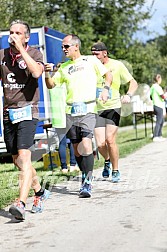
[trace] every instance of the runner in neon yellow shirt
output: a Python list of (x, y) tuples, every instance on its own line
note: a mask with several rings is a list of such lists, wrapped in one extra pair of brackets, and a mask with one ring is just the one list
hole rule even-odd
[(50, 69), (49, 63), (45, 65), (45, 78), (46, 84), (49, 89), (54, 87), (56, 85), (61, 85), (65, 84), (67, 92), (67, 96), (66, 101), (67, 105), (66, 110), (66, 121), (67, 137), (69, 137), (73, 143), (75, 155), (78, 165), (82, 173), (83, 180), (79, 195), (81, 197), (91, 197), (91, 187), (92, 175), (94, 163), (94, 159), (92, 147), (92, 141), (93, 133), (96, 122), (96, 114), (97, 110), (96, 101), (96, 88), (99, 77), (105, 76), (105, 87), (103, 89), (100, 97), (105, 104), (108, 98), (108, 90), (111, 84), (112, 78), (111, 74), (95, 56), (82, 56), (80, 52), (81, 41), (78, 36), (70, 34), (65, 37), (62, 42), (62, 48), (65, 55), (69, 60), (61, 65), (55, 75), (51, 78), (48, 72)]
[[(107, 48), (105, 44), (101, 42), (96, 42), (91, 48), (92, 54), (96, 56), (105, 66), (112, 73), (113, 77), (112, 85), (109, 91), (109, 98), (105, 104), (99, 98), (99, 94), (103, 85), (103, 81), (99, 81), (97, 88), (97, 103), (98, 113), (97, 120), (95, 128), (95, 136), (99, 152), (105, 158), (104, 167), (102, 174), (103, 177), (108, 178), (110, 175), (111, 170), (110, 166), (112, 163), (112, 182), (118, 182), (120, 179), (120, 173), (118, 168), (119, 152), (118, 147), (116, 143), (116, 137), (120, 119), (121, 107), (121, 103), (130, 103), (131, 97), (137, 88), (138, 87), (137, 83), (124, 65), (124, 64), (117, 60), (112, 59), (108, 57), (108, 53)], [(123, 96), (121, 101), (120, 94), (120, 85), (129, 83), (129, 88), (127, 94)]]
[(96, 113), (97, 109), (95, 99), (95, 94), (97, 82), (97, 80), (99, 76), (103, 76), (106, 72), (106, 70), (102, 64), (94, 57), (90, 56), (80, 56), (80, 57), (74, 60), (70, 60), (62, 64), (59, 71), (53, 77), (53, 82), (57, 85), (61, 85), (65, 83), (67, 91), (67, 96), (66, 101), (67, 105), (66, 109), (66, 113), (71, 114), (72, 112), (71, 113), (72, 104), (78, 102), (78, 103), (83, 102), (87, 103), (87, 111), (82, 113)]
[[(120, 89), (120, 87), (121, 85), (129, 83), (133, 78), (131, 74), (130, 74), (128, 70), (122, 62), (114, 59), (108, 58), (108, 60), (106, 64), (105, 62), (105, 67), (113, 74), (113, 78), (111, 92), (111, 98), (108, 99), (106, 103), (103, 103), (101, 100), (97, 99), (97, 107), (98, 111), (102, 111), (104, 110), (113, 108), (113, 109), (117, 108), (121, 108)], [(102, 88), (103, 84), (103, 82), (99, 82), (97, 86), (98, 88)]]

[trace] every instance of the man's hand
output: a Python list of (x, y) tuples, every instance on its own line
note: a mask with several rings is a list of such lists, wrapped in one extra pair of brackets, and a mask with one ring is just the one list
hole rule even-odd
[(99, 100), (102, 100), (104, 104), (105, 103), (106, 103), (109, 97), (109, 91), (108, 90), (103, 88), (103, 89), (99, 97)]
[(131, 97), (127, 94), (125, 96), (124, 94), (121, 98), (121, 102), (125, 104), (128, 103), (132, 102), (131, 101)]
[(21, 40), (20, 36), (16, 34), (11, 34), (10, 37), (9, 37), (12, 42), (10, 43), (20, 52), (23, 48), (24, 50), (24, 47)]
[(45, 73), (46, 72), (50, 72), (54, 70), (53, 69), (54, 64), (52, 63), (45, 63), (44, 68)]

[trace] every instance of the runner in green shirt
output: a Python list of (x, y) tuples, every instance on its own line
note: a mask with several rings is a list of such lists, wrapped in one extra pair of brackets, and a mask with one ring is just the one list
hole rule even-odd
[[(103, 81), (99, 81), (97, 88), (97, 103), (98, 113), (96, 125), (95, 130), (95, 136), (99, 152), (103, 156), (105, 160), (104, 165), (104, 169), (102, 173), (102, 177), (109, 178), (111, 169), (110, 166), (112, 163), (112, 181), (117, 183), (120, 179), (120, 173), (118, 167), (119, 152), (118, 147), (116, 143), (116, 137), (118, 129), (120, 119), (121, 107), (121, 103), (130, 103), (131, 97), (137, 88), (138, 87), (137, 83), (127, 69), (123, 63), (117, 60), (112, 59), (108, 57), (108, 52), (107, 48), (105, 44), (101, 42), (96, 42), (91, 48), (92, 54), (96, 56), (105, 66), (111, 73), (112, 71), (113, 78), (112, 85), (109, 91), (109, 98), (105, 104), (99, 99), (99, 95), (103, 87)], [(122, 101), (121, 99), (119, 90), (121, 84), (125, 84), (129, 82), (129, 88), (127, 94), (122, 97)]]
[(91, 197), (91, 187), (94, 159), (92, 147), (92, 141), (93, 133), (96, 121), (97, 106), (96, 105), (96, 88), (99, 77), (105, 76), (105, 85), (100, 96), (102, 101), (105, 103), (108, 98), (108, 90), (111, 84), (112, 76), (111, 74), (96, 57), (90, 55), (88, 56), (83, 56), (80, 52), (81, 42), (78, 36), (69, 33), (62, 41), (62, 48), (65, 55), (69, 60), (62, 64), (53, 77), (51, 78), (49, 74), (50, 68), (49, 64), (45, 64), (45, 76), (46, 84), (49, 89), (54, 87), (56, 85), (61, 85), (65, 84), (67, 92), (66, 101), (67, 104), (66, 109), (66, 127), (67, 135), (71, 140), (73, 144), (76, 160), (82, 173), (83, 180), (79, 195), (81, 197)]

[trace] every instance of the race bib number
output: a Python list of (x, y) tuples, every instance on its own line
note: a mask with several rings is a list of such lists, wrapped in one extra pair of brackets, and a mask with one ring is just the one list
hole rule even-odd
[(72, 104), (71, 113), (72, 116), (77, 116), (86, 115), (87, 113), (87, 105), (83, 102), (76, 102)]
[[(96, 98), (98, 99), (100, 96), (102, 92), (103, 88), (96, 88)], [(111, 99), (112, 93), (111, 88), (108, 93), (109, 94), (108, 98)]]
[(26, 120), (32, 120), (32, 116), (31, 105), (27, 105), (29, 106), (26, 106), (22, 108), (13, 109), (9, 109), (9, 117), (11, 121), (13, 124)]

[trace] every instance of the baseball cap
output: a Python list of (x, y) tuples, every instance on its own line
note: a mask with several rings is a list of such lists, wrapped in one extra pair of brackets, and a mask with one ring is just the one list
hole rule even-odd
[(91, 47), (91, 51), (102, 51), (106, 50), (107, 52), (107, 48), (106, 45), (102, 42), (98, 42), (92, 45), (94, 46)]

